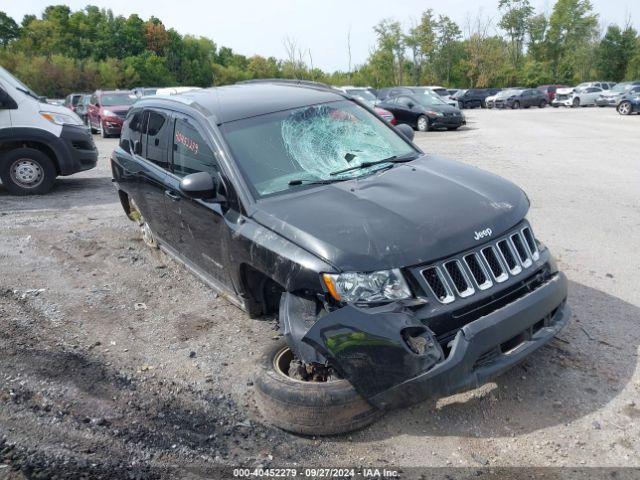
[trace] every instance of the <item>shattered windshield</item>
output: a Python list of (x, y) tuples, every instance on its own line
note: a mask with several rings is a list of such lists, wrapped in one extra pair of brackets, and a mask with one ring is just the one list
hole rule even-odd
[[(261, 197), (296, 188), (307, 183), (337, 181), (370, 174), (378, 169), (391, 165), (391, 161), (364, 168), (356, 168), (360, 165), (419, 153), (380, 119), (352, 101), (338, 101), (263, 115), (227, 123), (222, 126), (222, 130), (237, 163), (257, 196)], [(344, 173), (335, 173), (356, 167)]]

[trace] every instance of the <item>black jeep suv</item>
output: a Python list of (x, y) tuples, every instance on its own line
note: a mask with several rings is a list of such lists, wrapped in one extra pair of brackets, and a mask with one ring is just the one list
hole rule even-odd
[(119, 145), (111, 157), (114, 181), (125, 212), (140, 225), (145, 241), (172, 255), (219, 292), (252, 315), (276, 315), (284, 339), (277, 343), (265, 337), (265, 350), (255, 382), (257, 405), (267, 420), (287, 430), (308, 434), (330, 434), (354, 429), (370, 423), (385, 409), (407, 405), (426, 398), (476, 387), (504, 371), (549, 341), (568, 322), (567, 281), (525, 218), (530, 204), (522, 190), (508, 181), (470, 166), (423, 153), (412, 141), (413, 131), (407, 126), (391, 127), (364, 105), (335, 90), (301, 82), (263, 81), (195, 91), (166, 98), (143, 98), (128, 112)]

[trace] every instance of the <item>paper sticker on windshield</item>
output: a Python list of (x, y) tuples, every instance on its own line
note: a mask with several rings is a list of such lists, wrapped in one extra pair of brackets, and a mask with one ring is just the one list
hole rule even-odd
[(198, 154), (199, 148), (198, 143), (194, 140), (188, 137), (180, 132), (176, 131), (175, 138), (176, 142), (184, 146), (195, 154)]

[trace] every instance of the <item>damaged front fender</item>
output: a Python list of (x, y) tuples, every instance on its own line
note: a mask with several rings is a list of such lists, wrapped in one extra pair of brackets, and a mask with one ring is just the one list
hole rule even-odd
[[(309, 354), (308, 345), (325, 357), (342, 377), (347, 379), (362, 396), (368, 399), (431, 368), (445, 357), (443, 352), (433, 333), (413, 316), (402, 301), (378, 307), (364, 308), (348, 305), (322, 316), (315, 321), (292, 327), (288, 339), (291, 346), (306, 361), (305, 354)], [(290, 316), (287, 320), (295, 322), (295, 317)], [(311, 310), (305, 315), (311, 320)], [(294, 300), (293, 305), (301, 305)]]

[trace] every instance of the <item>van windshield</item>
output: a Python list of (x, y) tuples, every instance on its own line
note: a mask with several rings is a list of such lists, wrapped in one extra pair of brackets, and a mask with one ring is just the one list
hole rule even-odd
[(36, 93), (18, 79), (8, 72), (7, 70), (0, 66), (0, 79), (6, 82), (13, 87), (22, 92), (30, 96), (39, 101), (44, 102), (44, 99), (42, 98)]
[[(391, 165), (391, 161), (360, 169), (359, 164), (419, 154), (413, 147), (379, 118), (352, 101), (337, 101), (277, 112), (222, 124), (222, 131), (237, 164), (257, 197), (262, 197), (296, 188), (308, 183), (338, 181), (370, 174), (381, 168)], [(337, 175), (340, 170), (357, 168)]]

